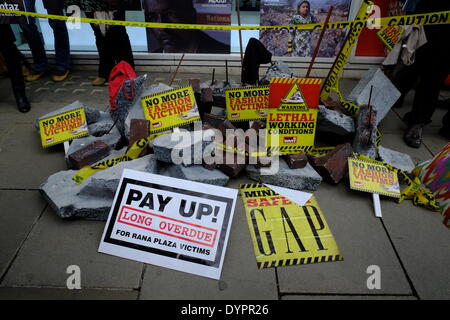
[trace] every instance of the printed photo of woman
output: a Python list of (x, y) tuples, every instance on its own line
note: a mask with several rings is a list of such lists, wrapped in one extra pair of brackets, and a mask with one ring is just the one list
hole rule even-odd
[[(312, 30), (292, 30), (289, 32), (288, 47), (287, 51), (293, 56), (307, 57), (312, 55)], [(311, 7), (309, 1), (301, 1), (297, 7), (297, 14), (293, 15), (289, 25), (310, 24), (318, 23), (317, 18), (311, 14)]]

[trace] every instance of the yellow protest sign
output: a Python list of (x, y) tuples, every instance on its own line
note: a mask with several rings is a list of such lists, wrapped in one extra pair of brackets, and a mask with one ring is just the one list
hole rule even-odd
[(395, 45), (399, 40), (404, 30), (402, 27), (398, 26), (386, 26), (376, 33), (378, 37), (389, 50), (392, 50)]
[(42, 119), (39, 120), (39, 127), (42, 146), (45, 148), (67, 141), (85, 136), (89, 134), (86, 117), (84, 110), (82, 107)]
[(267, 120), (266, 148), (271, 155), (278, 154), (294, 154), (303, 151), (305, 147), (313, 147), (315, 137), (318, 109), (307, 108), (303, 103), (298, 104), (282, 104), (279, 108), (270, 108)]
[(145, 118), (150, 121), (150, 132), (153, 133), (161, 132), (172, 128), (188, 124), (192, 122), (200, 120), (200, 116), (192, 87), (188, 86), (177, 89), (170, 90), (143, 97), (141, 100), (141, 104), (144, 112)]
[(267, 109), (269, 105), (269, 86), (262, 86), (258, 87), (250, 87), (230, 89), (225, 90), (226, 107), (229, 121), (243, 121), (263, 119), (267, 118)]
[(244, 204), (248, 225), (252, 240), (258, 268), (278, 267), (283, 266), (324, 262), (339, 261), (343, 259), (330, 229), (316, 200), (313, 195), (302, 207), (262, 184), (247, 184), (240, 186), (240, 191)]
[(389, 170), (386, 166), (377, 163), (353, 158), (349, 158), (348, 161), (350, 181), (350, 186), (352, 189), (362, 191), (384, 195), (397, 198), (400, 198), (400, 188), (397, 173)]

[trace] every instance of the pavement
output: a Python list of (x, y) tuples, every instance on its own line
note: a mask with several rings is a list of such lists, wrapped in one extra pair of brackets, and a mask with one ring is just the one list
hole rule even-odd
[[(100, 221), (65, 221), (56, 216), (37, 190), (50, 174), (66, 169), (62, 145), (43, 150), (33, 124), (36, 118), (77, 100), (100, 110), (106, 110), (108, 101), (108, 87), (92, 87), (89, 82), (96, 77), (94, 71), (75, 71), (64, 83), (56, 84), (47, 78), (26, 85), (32, 108), (28, 114), (18, 113), (8, 79), (0, 80), (0, 299), (56, 299), (185, 300), (248, 299), (252, 300), (371, 299), (385, 299), (406, 300), (450, 299), (450, 231), (442, 223), (442, 215), (412, 205), (410, 200), (398, 205), (392, 200), (382, 197), (383, 218), (375, 218), (370, 194), (352, 191), (344, 182), (334, 187), (324, 182), (314, 194), (318, 201), (344, 258), (344, 261), (262, 269), (257, 268), (242, 201), (238, 198), (220, 282), (206, 278), (104, 254), (97, 252), (105, 223)], [(447, 141), (437, 134), (445, 110), (438, 109), (431, 125), (425, 128), (423, 145), (417, 150), (403, 144), (402, 135), (405, 128), (400, 116), (410, 109), (413, 97), (410, 93), (402, 109), (391, 110), (381, 124), (382, 146), (411, 155), (414, 162), (430, 159)], [(67, 283), (71, 273), (67, 269), (73, 265), (79, 266), (81, 273), (81, 290), (68, 290)], [(367, 283), (371, 273), (371, 266), (379, 266), (380, 276), (380, 289), (369, 289)], [(148, 84), (155, 82), (169, 82), (172, 74), (149, 74)], [(358, 80), (343, 79), (341, 83), (343, 93), (348, 94)], [(179, 74), (173, 83), (178, 86), (186, 85), (190, 74)], [(229, 187), (236, 188), (242, 183), (250, 182), (245, 176), (229, 182)], [(442, 95), (450, 96), (448, 91)]]

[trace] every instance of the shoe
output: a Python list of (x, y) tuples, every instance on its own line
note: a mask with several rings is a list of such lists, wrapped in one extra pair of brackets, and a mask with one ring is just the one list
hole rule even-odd
[(45, 76), (46, 72), (44, 71), (40, 72), (33, 72), (29, 75), (25, 77), (25, 81), (30, 82), (36, 81)]
[(52, 79), (55, 82), (60, 82), (65, 80), (68, 76), (70, 74), (70, 70), (58, 70), (53, 74)]
[(29, 102), (26, 96), (24, 91), (20, 90), (14, 90), (15, 99), (16, 99), (17, 106), (20, 112), (25, 113), (29, 111), (30, 111), (31, 107)]
[(421, 144), (422, 140), (422, 136), (423, 126), (422, 124), (417, 124), (410, 126), (408, 130), (406, 132), (403, 137), (406, 144), (411, 147), (415, 148), (419, 148)]
[(99, 77), (97, 78), (93, 81), (92, 80), (92, 85), (95, 86), (102, 86), (106, 83), (106, 79), (104, 78)]

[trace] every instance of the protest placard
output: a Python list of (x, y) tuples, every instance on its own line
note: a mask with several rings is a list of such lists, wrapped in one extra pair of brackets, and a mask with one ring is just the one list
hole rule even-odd
[[(280, 190), (276, 192), (264, 184), (248, 184), (240, 186), (240, 191), (244, 204), (249, 229), (257, 262), (258, 268), (278, 267), (291, 265), (338, 261), (343, 259), (329, 227), (314, 196), (298, 191), (291, 190), (287, 192)], [(303, 198), (306, 202), (301, 206), (283, 195), (298, 199)], [(299, 193), (297, 197), (294, 192)]]
[(263, 119), (267, 118), (267, 111), (269, 104), (269, 86), (262, 86), (258, 87), (248, 87), (231, 89), (225, 90), (226, 108), (229, 121), (245, 121)]
[(89, 134), (84, 108), (81, 107), (59, 114), (45, 118), (39, 120), (39, 127), (42, 146), (45, 148), (51, 146), (85, 136)]
[(156, 133), (161, 132), (172, 128), (188, 124), (200, 120), (200, 116), (192, 87), (188, 86), (182, 88), (170, 90), (143, 97), (141, 101), (144, 113), (146, 119), (150, 121), (150, 133)]
[(105, 253), (215, 279), (219, 279), (221, 272), (234, 211), (237, 194), (237, 190), (146, 173), (125, 169), (122, 176), (104, 231), (99, 251)]

